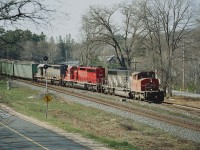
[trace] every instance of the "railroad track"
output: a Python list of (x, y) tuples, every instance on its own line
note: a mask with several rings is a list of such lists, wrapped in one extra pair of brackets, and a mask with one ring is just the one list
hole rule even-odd
[(197, 112), (200, 113), (200, 108), (198, 107), (189, 106), (185, 105), (178, 104), (170, 102), (163, 102), (163, 105), (176, 107), (177, 108), (182, 108), (188, 110), (192, 110)]
[[(73, 92), (66, 89), (63, 89), (63, 87), (51, 85), (48, 84), (48, 89), (61, 93), (70, 95), (76, 97), (93, 102), (103, 105), (107, 106), (121, 110), (128, 112), (129, 112), (146, 117), (151, 118), (156, 120), (165, 122), (171, 124), (179, 126), (184, 128), (191, 129), (195, 131), (200, 131), (200, 124), (189, 121), (179, 118), (162, 114), (157, 112), (155, 112), (148, 110), (140, 108), (130, 108), (129, 106), (121, 105), (117, 103), (111, 101), (107, 101), (105, 100), (84, 95), (85, 94), (77, 93)], [(43, 87), (47, 86), (43, 83), (35, 83), (28, 81), (20, 80), (20, 82), (23, 82), (34, 85), (35, 86)], [(168, 105), (174, 105), (176, 104), (170, 103), (166, 103), (166, 102), (163, 104)]]

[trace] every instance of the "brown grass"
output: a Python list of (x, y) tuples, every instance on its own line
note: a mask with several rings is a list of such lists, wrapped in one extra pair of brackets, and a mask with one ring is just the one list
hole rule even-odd
[(183, 97), (179, 96), (180, 97), (175, 96), (177, 97), (173, 97), (172, 99), (169, 100), (169, 99), (164, 100), (167, 102), (172, 102), (176, 104), (179, 104), (188, 106), (200, 108), (200, 99), (198, 98)]

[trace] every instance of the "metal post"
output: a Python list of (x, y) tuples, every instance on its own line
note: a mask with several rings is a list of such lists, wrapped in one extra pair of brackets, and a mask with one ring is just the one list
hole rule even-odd
[(127, 72), (126, 77), (127, 75), (126, 80), (126, 100), (128, 97), (128, 93), (127, 95), (128, 90), (128, 86), (129, 76), (129, 67), (127, 68)]
[(46, 113), (46, 118), (47, 120), (48, 112), (48, 103), (47, 101)]
[(183, 59), (182, 58), (183, 63), (182, 61), (183, 65), (182, 68), (183, 66), (183, 70), (182, 83), (182, 89), (184, 92), (185, 88), (185, 49), (183, 45), (183, 57), (182, 55)]
[(48, 86), (47, 81), (47, 72), (45, 68), (45, 72), (46, 84), (46, 92), (48, 92), (48, 87), (47, 84)]

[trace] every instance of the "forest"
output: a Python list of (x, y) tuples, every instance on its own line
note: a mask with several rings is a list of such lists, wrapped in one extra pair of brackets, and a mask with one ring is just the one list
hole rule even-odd
[[(156, 72), (161, 82), (162, 88), (171, 94), (172, 89), (176, 89), (187, 90), (193, 92), (200, 92), (200, 18), (199, 5), (197, 1), (187, 0), (135, 0), (118, 4), (111, 7), (103, 6), (90, 6), (87, 12), (82, 15), (82, 24), (80, 32), (81, 40), (75, 41), (69, 33), (64, 37), (48, 37), (42, 33), (38, 34), (32, 33), (30, 29), (24, 30), (19, 29), (11, 30), (5, 30), (5, 23), (10, 22), (10, 26), (20, 18), (29, 19), (39, 25), (41, 20), (46, 22), (47, 16), (40, 18), (38, 14), (43, 12), (54, 13), (54, 11), (38, 5), (37, 13), (31, 16), (23, 15), (22, 11), (8, 12), (13, 9), (4, 9), (5, 4), (9, 8), (9, 5), (4, 0), (0, 6), (0, 22), (4, 24), (0, 29), (0, 59), (8, 59), (34, 61), (41, 64), (43, 56), (49, 56), (49, 63), (53, 64), (70, 61), (79, 61), (80, 65), (93, 66), (103, 66), (107, 68), (119, 69), (142, 70), (152, 70)], [(109, 62), (100, 60), (99, 57), (105, 57), (114, 55), (116, 62), (111, 64)], [(20, 10), (24, 5), (19, 1), (15, 1), (19, 3), (11, 3), (10, 7)], [(23, 1), (29, 3), (36, 2), (32, 0), (27, 1)], [(13, 18), (17, 16), (12, 13), (17, 13), (19, 18)], [(5, 15), (10, 16), (5, 18)]]

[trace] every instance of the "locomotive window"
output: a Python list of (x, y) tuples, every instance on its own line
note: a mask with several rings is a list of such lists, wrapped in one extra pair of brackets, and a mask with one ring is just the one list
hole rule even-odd
[(87, 70), (84, 68), (80, 68), (80, 70)]
[(108, 71), (108, 74), (113, 75), (117, 75), (117, 71)]
[(96, 72), (96, 70), (90, 69), (88, 69), (87, 72)]
[(43, 77), (43, 68), (40, 68), (41, 74)]
[(155, 74), (152, 72), (143, 72), (139, 74), (138, 73), (138, 77), (139, 79), (144, 78), (155, 78)]
[(54, 66), (53, 69), (60, 69), (60, 66)]
[(151, 72), (150, 75), (150, 77), (155, 78), (155, 73)]

